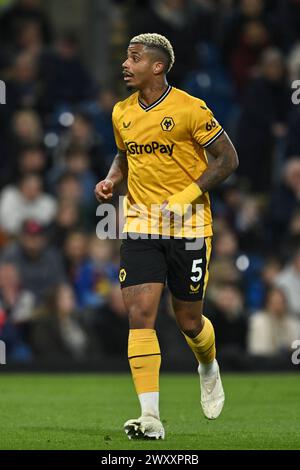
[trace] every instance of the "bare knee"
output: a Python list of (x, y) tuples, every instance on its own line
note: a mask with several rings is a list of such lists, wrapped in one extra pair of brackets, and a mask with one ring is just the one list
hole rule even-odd
[(161, 294), (164, 285), (160, 283), (147, 283), (135, 286), (130, 286), (122, 289), (123, 300), (129, 316), (129, 327), (132, 329), (149, 328), (154, 329), (158, 306)]
[(190, 302), (178, 301), (177, 299), (173, 299), (173, 306), (176, 319), (178, 325), (181, 330), (185, 334), (190, 337), (195, 337), (199, 334), (202, 329), (203, 325), (202, 308), (202, 302)]
[(182, 332), (186, 334), (187, 336), (191, 337), (195, 337), (199, 334), (203, 327), (202, 314), (194, 315), (196, 314), (190, 314), (189, 312), (185, 312), (180, 315), (180, 318), (177, 318), (177, 322)]
[(129, 322), (129, 326), (131, 329), (148, 328), (154, 329), (155, 319), (155, 314), (149, 306), (142, 306), (137, 304), (133, 304), (128, 308)]

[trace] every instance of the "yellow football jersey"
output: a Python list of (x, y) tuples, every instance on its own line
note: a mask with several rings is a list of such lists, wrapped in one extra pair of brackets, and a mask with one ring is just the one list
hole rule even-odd
[[(112, 118), (116, 144), (119, 149), (126, 152), (128, 163), (128, 193), (125, 199), (124, 210), (125, 219), (124, 232), (148, 233), (177, 236), (193, 236), (200, 237), (212, 235), (212, 220), (209, 196), (206, 192), (193, 203), (193, 209), (188, 220), (185, 220), (184, 230), (177, 230), (175, 221), (171, 221), (171, 230), (162, 223), (161, 216), (153, 210), (152, 205), (161, 205), (171, 195), (181, 191), (198, 179), (207, 167), (207, 160), (205, 148), (220, 136), (223, 130), (204, 101), (194, 97), (181, 90), (169, 86), (164, 94), (150, 106), (146, 106), (140, 101), (138, 91), (123, 101), (117, 103), (114, 108)], [(152, 212), (149, 216), (151, 206)]]

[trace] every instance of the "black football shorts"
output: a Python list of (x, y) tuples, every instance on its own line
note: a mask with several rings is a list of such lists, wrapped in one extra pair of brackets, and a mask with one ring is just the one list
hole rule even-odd
[(166, 239), (161, 237), (158, 239), (149, 238), (145, 239), (140, 238), (136, 239), (128, 238), (122, 240), (121, 249), (121, 256), (119, 277), (121, 288), (147, 283), (167, 283), (170, 290), (173, 295), (180, 300), (190, 301), (203, 300), (208, 279), (208, 268), (211, 252), (211, 243), (212, 237), (198, 238), (193, 240), (182, 238), (172, 238)]

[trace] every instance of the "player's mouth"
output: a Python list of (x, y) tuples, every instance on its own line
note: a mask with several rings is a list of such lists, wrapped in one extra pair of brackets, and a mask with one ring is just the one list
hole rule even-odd
[(133, 77), (133, 75), (127, 72), (123, 72), (123, 75), (124, 81), (130, 81)]

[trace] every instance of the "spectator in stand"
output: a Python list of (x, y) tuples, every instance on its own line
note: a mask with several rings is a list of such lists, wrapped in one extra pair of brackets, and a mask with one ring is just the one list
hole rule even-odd
[(205, 43), (198, 46), (197, 50), (200, 64), (196, 70), (186, 74), (183, 84), (183, 89), (190, 94), (203, 100), (209, 104), (210, 108), (214, 110), (215, 115), (225, 128), (230, 126), (235, 105), (235, 93), (231, 77), (221, 61), (219, 50), (216, 46), (210, 43), (206, 44)]
[(10, 161), (7, 161), (6, 170), (0, 175), (0, 181), (2, 178), (2, 183), (0, 187), (7, 188), (8, 185), (17, 184), (20, 179), (28, 174), (35, 174), (40, 176), (44, 183), (47, 167), (48, 165), (47, 158), (44, 147), (40, 145), (27, 145), (17, 151), (12, 153), (13, 158), (10, 158)]
[(255, 289), (253, 289), (252, 295), (251, 310), (255, 310), (263, 308), (264, 302), (266, 297), (266, 293), (275, 283), (275, 281), (282, 269), (282, 265), (280, 259), (272, 256), (265, 260), (257, 279)]
[(84, 358), (86, 354), (88, 346), (88, 338), (79, 321), (79, 314), (76, 307), (76, 302), (72, 288), (66, 284), (62, 284), (49, 291), (43, 304), (37, 311), (31, 338), (34, 350), (39, 356), (45, 359), (65, 359), (70, 358), (80, 360)]
[(93, 98), (95, 94), (95, 86), (91, 77), (81, 60), (79, 53), (79, 40), (77, 34), (73, 32), (65, 32), (58, 37), (56, 41), (54, 50), (50, 50), (45, 51), (40, 60), (40, 77), (44, 84), (44, 88), (42, 102), (44, 111), (56, 111), (59, 107), (64, 106), (68, 107), (77, 105), (81, 102)]
[(55, 190), (55, 195), (59, 200), (63, 200), (72, 202), (77, 205), (80, 206), (82, 198), (83, 189), (80, 183), (78, 176), (71, 173), (64, 173), (59, 179), (57, 183)]
[[(99, 345), (104, 353), (109, 356), (122, 356), (126, 350), (127, 346), (128, 324), (128, 315), (123, 300), (119, 283), (115, 283), (111, 287), (107, 298), (107, 302), (98, 311), (94, 318), (93, 328), (96, 333), (96, 338), (98, 341)], [(107, 336), (107, 331), (114, 331), (113, 337)]]
[(291, 260), (283, 269), (275, 279), (275, 285), (280, 288), (285, 294), (289, 311), (300, 318), (300, 248), (298, 247), (293, 256)]
[(266, 21), (265, 2), (262, 0), (240, 0), (238, 5), (229, 9), (229, 14), (225, 15), (225, 18), (223, 22), (223, 29), (222, 33), (223, 41), (223, 56), (226, 63), (229, 63), (233, 52), (237, 45), (240, 41), (242, 36), (245, 24), (249, 23), (251, 21), (259, 21), (266, 25)]
[(29, 109), (17, 111), (14, 115), (12, 122), (12, 136), (13, 140), (17, 140), (20, 147), (27, 145), (31, 145), (40, 144), (43, 139), (43, 133), (42, 124), (39, 116), (34, 110)]
[(255, 195), (245, 195), (236, 215), (236, 230), (238, 231), (240, 246), (240, 250), (250, 253), (254, 251), (255, 253), (260, 254), (264, 253), (266, 248), (265, 239), (265, 234), (263, 220), (264, 222), (264, 201), (259, 198)]
[(299, 133), (300, 123), (299, 91), (300, 69), (300, 39), (293, 48), (290, 53), (288, 59), (289, 80), (291, 85), (293, 89), (292, 91), (293, 105), (292, 110), (290, 115), (289, 128), (287, 143), (287, 155), (300, 155), (300, 137)]
[(57, 213), (55, 219), (50, 227), (51, 240), (54, 246), (55, 246), (59, 249), (64, 246), (67, 236), (72, 232), (80, 229), (82, 223), (81, 218), (80, 210), (78, 205), (70, 200), (60, 199), (58, 203)]
[(294, 45), (294, 46), (290, 52), (287, 60), (287, 64), (289, 73), (290, 81), (293, 82), (294, 80), (298, 80), (300, 77), (300, 42), (299, 42)]
[(213, 322), (220, 352), (224, 353), (226, 351), (237, 354), (246, 350), (246, 343), (248, 328), (248, 319), (244, 309), (242, 292), (235, 284), (225, 283), (227, 284), (221, 284), (215, 292), (212, 302), (207, 305), (206, 310), (209, 317)]
[[(300, 138), (299, 134), (300, 122), (300, 109), (299, 104), (292, 108), (290, 116), (288, 131), (287, 142), (287, 150), (286, 154), (289, 156), (294, 155), (300, 155)], [(299, 94), (297, 98), (299, 100)], [(297, 90), (293, 90), (293, 92), (295, 91)]]
[(37, 57), (42, 51), (44, 46), (41, 29), (39, 24), (34, 21), (26, 21), (22, 26), (20, 31), (16, 39), (16, 46), (18, 50), (23, 50), (31, 53)]
[(48, 244), (45, 228), (37, 222), (33, 220), (26, 220), (23, 225), (19, 239), (15, 242), (8, 245), (3, 251), (0, 262), (12, 263), (16, 266), (20, 273), (21, 283), (23, 287), (34, 295), (37, 303), (43, 301), (45, 293), (50, 288), (62, 283), (65, 279), (65, 274), (60, 254)]
[(81, 263), (77, 271), (77, 274), (75, 282), (75, 288), (80, 307), (87, 308), (96, 309), (102, 306), (107, 301), (107, 297), (110, 291), (112, 284), (118, 282), (118, 267), (112, 262), (114, 245), (113, 241), (109, 240), (101, 240), (94, 236), (90, 238), (89, 247), (89, 255), (87, 259)]
[(264, 356), (273, 356), (283, 354), (287, 354), (292, 352), (292, 344), (294, 340), (299, 339), (300, 329), (300, 323), (289, 311), (287, 299), (283, 291), (280, 288), (274, 287), (267, 293), (264, 309), (255, 313), (250, 317), (249, 324), (248, 349), (250, 354)]
[[(226, 227), (216, 228), (214, 240), (213, 257), (210, 266), (210, 280), (207, 293), (209, 298), (214, 298), (215, 292), (219, 289), (219, 285), (230, 283), (240, 285), (243, 289), (245, 295), (244, 302), (247, 309), (256, 308), (261, 296), (261, 283), (259, 279), (264, 260), (261, 246), (251, 243), (257, 243), (256, 237), (252, 238), (249, 224), (248, 231), (249, 240), (245, 244), (246, 236), (243, 232), (235, 232)], [(240, 246), (241, 241), (244, 243), (243, 249), (248, 251), (241, 251)]]
[(49, 43), (51, 38), (51, 27), (49, 19), (42, 9), (42, 0), (16, 0), (14, 2), (1, 12), (0, 19), (0, 42), (5, 46), (11, 46), (16, 40), (23, 26), (27, 24), (35, 24), (40, 30), (43, 42)]
[(77, 113), (74, 117), (74, 121), (70, 129), (62, 133), (61, 137), (54, 153), (54, 159), (56, 163), (64, 163), (68, 149), (73, 148), (80, 148), (88, 154), (90, 159), (90, 166), (96, 173), (100, 179), (106, 175), (108, 169), (106, 165), (107, 164), (103, 158), (102, 151), (102, 142), (100, 137), (96, 133), (92, 125), (91, 118), (85, 113)]
[(289, 51), (294, 43), (300, 40), (300, 4), (299, 0), (280, 0), (276, 2), (272, 1), (275, 6), (273, 14), (272, 23), (272, 27), (276, 32), (276, 36), (281, 47), (285, 51)]
[(242, 114), (239, 123), (237, 135), (237, 150), (240, 157), (240, 164), (238, 173), (249, 181), (253, 190), (264, 192), (269, 191), (271, 185), (273, 157), (273, 152), (278, 141), (286, 136), (289, 111), (291, 103), (290, 96), (290, 91), (287, 80), (284, 58), (279, 50), (271, 48), (263, 52), (260, 65), (261, 75), (249, 81), (244, 97)]
[(79, 229), (80, 230), (71, 231), (65, 239), (65, 242), (63, 250), (65, 270), (67, 271), (68, 278), (74, 288), (74, 285), (78, 276), (78, 272), (82, 264), (87, 260), (88, 256), (88, 245), (89, 237), (87, 233)]
[(227, 228), (226, 230), (216, 233), (215, 236), (213, 248), (213, 257), (210, 264), (210, 282), (208, 286), (208, 296), (214, 296), (215, 290), (218, 290), (220, 284), (223, 284), (228, 282), (233, 283), (239, 283), (241, 280), (241, 274), (237, 268), (236, 261), (239, 253), (238, 240), (237, 235)]
[(25, 51), (20, 53), (15, 57), (10, 74), (10, 78), (6, 81), (7, 89), (7, 105), (8, 117), (18, 109), (27, 107), (37, 109), (40, 104), (40, 89), (41, 91), (40, 82), (38, 76), (37, 58), (30, 52)]
[[(40, 119), (37, 113), (32, 110), (22, 110), (13, 114), (10, 129), (9, 131), (5, 133), (6, 147), (6, 152), (2, 155), (1, 153), (1, 164), (0, 185), (8, 184), (15, 180), (15, 176), (17, 171), (18, 162), (18, 158), (17, 158), (24, 148), (31, 147), (40, 147), (43, 139), (43, 133)], [(1, 146), (2, 148), (3, 141), (2, 140)]]
[(89, 156), (83, 148), (79, 147), (69, 147), (66, 152), (64, 162), (56, 164), (49, 173), (48, 178), (51, 187), (55, 187), (56, 183), (63, 173), (71, 173), (77, 176), (79, 182), (82, 188), (82, 202), (86, 210), (94, 210), (95, 206), (94, 188), (98, 180), (90, 168), (90, 161)]
[(228, 179), (219, 189), (219, 191), (217, 187), (214, 197), (211, 202), (212, 202), (214, 214), (217, 219), (217, 224), (222, 221), (223, 225), (225, 223), (227, 228), (231, 228), (232, 230), (237, 231), (237, 217), (244, 200), (246, 196), (245, 190), (241, 188), (238, 180), (236, 177), (232, 179)]
[(27, 345), (31, 322), (32, 318), (35, 299), (32, 293), (23, 289), (20, 278), (19, 272), (14, 264), (6, 263), (1, 263), (0, 268), (0, 338), (6, 343), (8, 357), (13, 360), (22, 361), (30, 360), (32, 355), (30, 347)]
[(260, 57), (266, 47), (270, 45), (270, 36), (268, 30), (262, 21), (255, 20), (251, 20), (244, 24), (241, 34), (240, 39), (233, 50), (230, 62), (230, 66), (232, 77), (235, 83), (239, 96), (242, 98), (247, 86), (249, 79), (257, 73), (258, 69), (257, 65)]
[(282, 169), (282, 179), (281, 184), (272, 192), (268, 212), (268, 223), (267, 228), (272, 245), (276, 250), (281, 245), (287, 234), (293, 214), (300, 208), (300, 157), (291, 157)]
[(30, 174), (34, 173), (39, 175), (42, 179), (44, 181), (45, 174), (47, 169), (47, 158), (45, 150), (42, 146), (36, 145), (28, 146), (23, 148), (20, 152), (18, 156), (18, 166), (16, 170), (17, 176), (21, 175)]
[(8, 186), (3, 189), (0, 198), (0, 222), (3, 230), (12, 235), (16, 235), (20, 232), (23, 222), (27, 219), (32, 218), (45, 225), (49, 224), (55, 217), (57, 205), (55, 199), (42, 191), (42, 181), (39, 175), (33, 174), (25, 174), (21, 179), (18, 186)]
[(280, 252), (282, 259), (286, 260), (291, 258), (293, 254), (300, 245), (300, 208), (296, 209), (291, 218), (286, 236), (282, 241), (282, 246)]
[(93, 125), (99, 137), (99, 155), (101, 150), (105, 158), (105, 163), (109, 167), (115, 155), (115, 143), (111, 121), (112, 110), (118, 99), (116, 92), (109, 88), (107, 88), (102, 90), (98, 93), (97, 100), (88, 103), (82, 106), (83, 111), (90, 116)]

